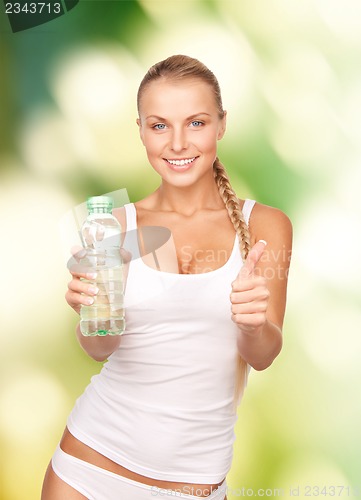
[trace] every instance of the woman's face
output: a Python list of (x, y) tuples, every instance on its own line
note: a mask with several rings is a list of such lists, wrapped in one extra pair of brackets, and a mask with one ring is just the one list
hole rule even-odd
[(220, 118), (212, 87), (199, 79), (191, 79), (175, 82), (163, 79), (151, 82), (144, 90), (141, 97), (138, 123), (140, 130), (140, 136), (145, 147), (149, 161), (158, 174), (168, 183), (180, 186), (191, 185), (205, 174), (210, 174), (217, 152), (217, 141), (223, 137), (225, 130), (226, 117)]

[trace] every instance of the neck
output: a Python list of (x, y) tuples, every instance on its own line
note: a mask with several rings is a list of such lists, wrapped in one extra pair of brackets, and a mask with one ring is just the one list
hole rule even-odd
[(185, 215), (191, 215), (200, 210), (208, 209), (212, 210), (224, 208), (224, 203), (221, 197), (212, 172), (211, 175), (202, 180), (202, 184), (198, 183), (191, 186), (181, 187), (168, 184), (163, 179), (162, 183), (155, 193), (155, 201), (159, 210), (164, 211), (170, 211)]

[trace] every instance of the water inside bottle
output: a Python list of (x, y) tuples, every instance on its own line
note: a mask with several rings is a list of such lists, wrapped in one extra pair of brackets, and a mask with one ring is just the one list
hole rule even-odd
[(95, 270), (98, 277), (94, 280), (82, 280), (96, 285), (99, 289), (98, 294), (94, 297), (94, 303), (90, 306), (82, 306), (81, 311), (81, 316), (80, 327), (82, 334), (86, 336), (105, 335), (118, 335), (123, 333), (125, 327), (123, 295), (123, 271), (122, 266), (118, 266), (107, 268), (98, 266)]

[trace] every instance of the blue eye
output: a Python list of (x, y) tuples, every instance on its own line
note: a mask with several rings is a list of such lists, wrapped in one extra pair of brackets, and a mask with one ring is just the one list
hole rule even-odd
[(202, 122), (198, 120), (194, 120), (191, 122), (192, 126), (198, 127), (203, 125), (203, 122)]
[(157, 130), (164, 130), (166, 126), (164, 125), (166, 124), (160, 123), (153, 126), (153, 128)]

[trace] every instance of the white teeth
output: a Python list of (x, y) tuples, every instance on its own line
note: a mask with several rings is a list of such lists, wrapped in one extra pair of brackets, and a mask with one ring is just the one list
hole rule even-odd
[(167, 160), (170, 164), (178, 166), (182, 166), (187, 165), (193, 162), (195, 158), (196, 157), (188, 159), (182, 160)]

